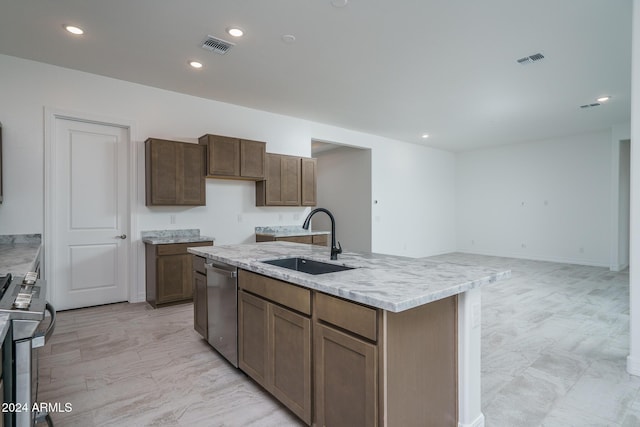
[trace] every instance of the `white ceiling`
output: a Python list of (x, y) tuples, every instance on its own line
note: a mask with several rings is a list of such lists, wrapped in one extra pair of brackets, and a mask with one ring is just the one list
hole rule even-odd
[[(630, 121), (631, 0), (350, 0), (344, 8), (333, 7), (329, 0), (0, 0), (0, 53), (25, 58), (179, 92), (306, 119), (401, 140), (456, 151), (549, 138), (602, 129)], [(207, 34), (237, 43), (226, 55), (217, 55), (199, 47)], [(74, 37), (62, 30), (65, 23), (77, 24), (87, 31), (83, 37)], [(247, 35), (234, 41), (224, 30), (231, 25), (241, 26)], [(579, 109), (605, 93), (614, 98), (597, 108)], [(540, 52), (546, 59), (524, 66), (515, 60)], [(196, 72), (186, 63), (193, 58), (202, 61), (204, 68)], [(280, 39), (283, 34), (294, 34), (296, 42), (288, 45)], [(419, 136), (426, 131), (431, 137), (425, 141)]]

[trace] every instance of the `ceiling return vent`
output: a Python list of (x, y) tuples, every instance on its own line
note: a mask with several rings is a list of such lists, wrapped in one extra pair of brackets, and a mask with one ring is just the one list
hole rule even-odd
[(517, 62), (522, 65), (525, 65), (531, 63), (537, 62), (545, 58), (544, 57), (541, 53), (537, 53), (535, 54), (518, 59)]
[(212, 36), (208, 35), (202, 42), (202, 48), (219, 54), (224, 54), (228, 52), (234, 45), (234, 44), (224, 40), (216, 38)]

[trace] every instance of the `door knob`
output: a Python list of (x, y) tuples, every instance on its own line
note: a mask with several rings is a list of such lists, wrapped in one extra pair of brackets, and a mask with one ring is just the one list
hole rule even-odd
[(127, 235), (125, 234), (121, 234), (120, 236), (116, 236), (116, 238), (125, 239), (127, 238)]

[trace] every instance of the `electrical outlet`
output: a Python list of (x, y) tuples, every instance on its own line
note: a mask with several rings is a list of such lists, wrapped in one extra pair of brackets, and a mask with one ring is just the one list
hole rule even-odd
[(300, 214), (298, 213), (294, 213), (293, 216), (293, 220), (297, 221), (300, 220)]
[(176, 224), (176, 216), (177, 215), (174, 214), (170, 215), (170, 224)]
[(238, 224), (239, 222), (240, 224), (243, 220), (243, 218), (242, 214), (238, 214), (237, 217)]

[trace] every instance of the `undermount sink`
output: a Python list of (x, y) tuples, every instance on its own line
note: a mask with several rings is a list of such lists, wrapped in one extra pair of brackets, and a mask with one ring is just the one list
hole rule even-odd
[(274, 259), (276, 260), (261, 261), (264, 263), (314, 275), (336, 272), (354, 269), (355, 268), (341, 265), (332, 264), (323, 262), (300, 258), (294, 257), (296, 258)]

